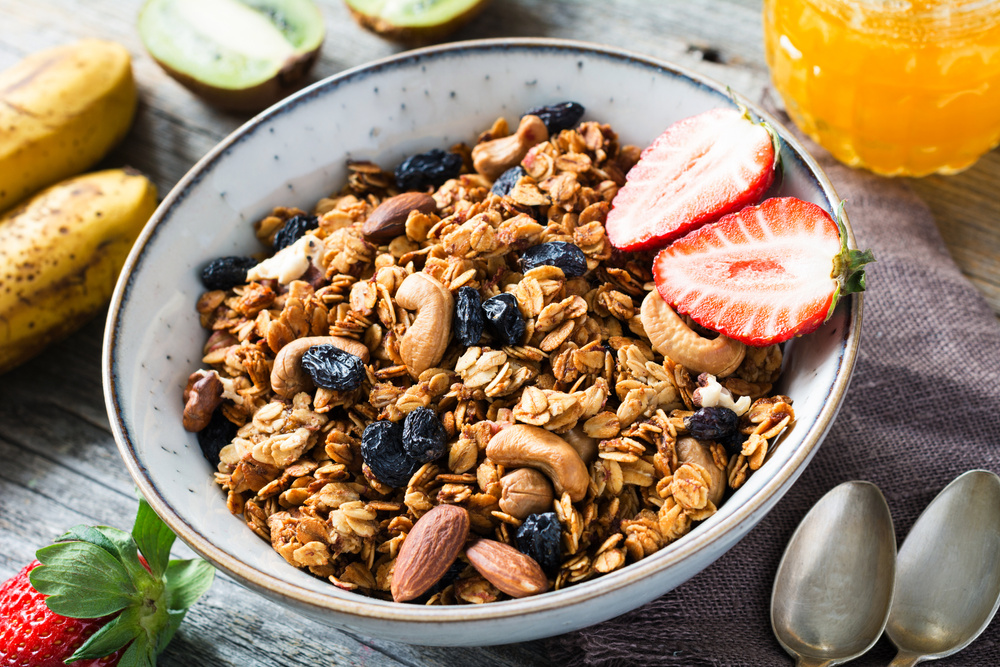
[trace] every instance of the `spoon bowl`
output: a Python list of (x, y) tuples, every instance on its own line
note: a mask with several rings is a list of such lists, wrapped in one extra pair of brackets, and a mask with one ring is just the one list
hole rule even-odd
[(1000, 479), (993, 472), (973, 470), (959, 476), (940, 492), (919, 517), (902, 545), (898, 557), (894, 599), (886, 628), (887, 633), (900, 652), (892, 663), (893, 667), (903, 667), (951, 655), (964, 648), (980, 635), (990, 623), (1000, 605), (1000, 517)]
[(869, 650), (883, 632), (892, 600), (895, 571), (896, 544), (890, 512), (883, 495), (875, 485), (865, 481), (851, 481), (839, 485), (822, 497), (803, 519), (790, 540), (777, 572), (772, 594), (771, 615), (772, 628), (783, 648), (796, 659), (800, 667), (824, 667), (852, 660)]

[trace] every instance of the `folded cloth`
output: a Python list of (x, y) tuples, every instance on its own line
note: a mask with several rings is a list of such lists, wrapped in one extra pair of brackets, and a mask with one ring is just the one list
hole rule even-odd
[[(878, 263), (869, 266), (859, 357), (846, 399), (825, 441), (805, 471), (774, 509), (735, 547), (696, 577), (647, 605), (602, 624), (547, 640), (547, 647), (555, 665), (774, 666), (793, 664), (772, 634), (769, 615), (771, 588), (783, 550), (801, 519), (822, 495), (845, 480), (868, 480), (878, 485), (889, 503), (899, 546), (922, 509), (955, 477), (970, 469), (1000, 470), (1000, 325), (986, 302), (952, 262), (926, 205), (901, 181), (882, 178), (842, 166), (820, 148), (809, 144), (846, 206), (860, 248), (873, 248)], [(1000, 620), (995, 620), (976, 642), (937, 665), (1000, 665)], [(887, 665), (896, 651), (884, 634), (873, 649), (850, 665)]]

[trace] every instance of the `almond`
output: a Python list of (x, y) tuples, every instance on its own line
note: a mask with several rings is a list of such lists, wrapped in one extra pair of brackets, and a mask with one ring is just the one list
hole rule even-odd
[(371, 241), (388, 241), (404, 233), (406, 221), (411, 211), (417, 210), (426, 214), (435, 211), (437, 206), (435, 200), (428, 194), (416, 192), (406, 192), (385, 200), (374, 209), (362, 226), (362, 234)]
[(537, 561), (506, 544), (492, 540), (479, 538), (467, 547), (466, 556), (475, 569), (485, 578), (500, 590), (514, 597), (519, 598), (544, 592), (548, 589), (548, 580)]
[(468, 512), (462, 507), (444, 504), (436, 506), (419, 518), (403, 542), (394, 569), (391, 586), (394, 601), (403, 602), (417, 598), (433, 586), (446, 572), (460, 552), (468, 536), (470, 523)]

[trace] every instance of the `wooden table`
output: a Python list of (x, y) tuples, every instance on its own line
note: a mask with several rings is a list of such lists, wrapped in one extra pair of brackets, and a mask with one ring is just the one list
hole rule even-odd
[[(7, 578), (33, 557), (33, 553), (75, 523), (99, 523), (128, 528), (136, 505), (133, 488), (110, 434), (101, 388), (100, 353), (104, 319), (101, 315), (73, 337), (0, 379), (0, 522), (0, 579)], [(493, 3), (481, 17), (455, 35), (455, 39), (513, 36), (546, 36), (606, 43), (672, 61), (721, 80), (754, 100), (763, 98), (767, 80), (762, 44), (759, 0), (674, 0), (649, 3), (630, 0), (504, 0)], [(125, 143), (106, 160), (107, 167), (129, 164), (150, 175), (164, 195), (197, 159), (247, 118), (209, 110), (168, 77), (149, 59), (137, 36), (134, 23), (142, 0), (0, 0), (0, 70), (29, 53), (84, 37), (105, 37), (125, 44), (131, 52), (142, 101), (136, 122)], [(548, 664), (544, 648), (540, 642), (482, 649), (454, 649), (411, 647), (330, 629), (294, 615), (220, 576), (207, 596), (195, 606), (159, 664), (164, 665), (283, 665)], [(1000, 199), (995, 195), (1000, 178), (1000, 153), (995, 151), (958, 176), (928, 178), (911, 182), (933, 211), (954, 259), (1000, 314)], [(357, 27), (339, 0), (319, 0), (329, 35), (313, 77), (318, 79), (400, 49)], [(181, 545), (177, 554), (190, 553)]]

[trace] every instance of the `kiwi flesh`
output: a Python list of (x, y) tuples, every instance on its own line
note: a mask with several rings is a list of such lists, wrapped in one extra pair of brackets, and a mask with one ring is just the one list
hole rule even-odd
[(147, 0), (139, 15), (138, 27), (143, 43), (155, 61), (172, 77), (210, 104), (223, 110), (245, 112), (258, 111), (272, 104), (296, 89), (316, 60), (325, 35), (322, 16), (312, 0)]
[(408, 44), (425, 44), (442, 39), (472, 19), (489, 4), (489, 0), (344, 0), (354, 18), (364, 27), (388, 39)]

